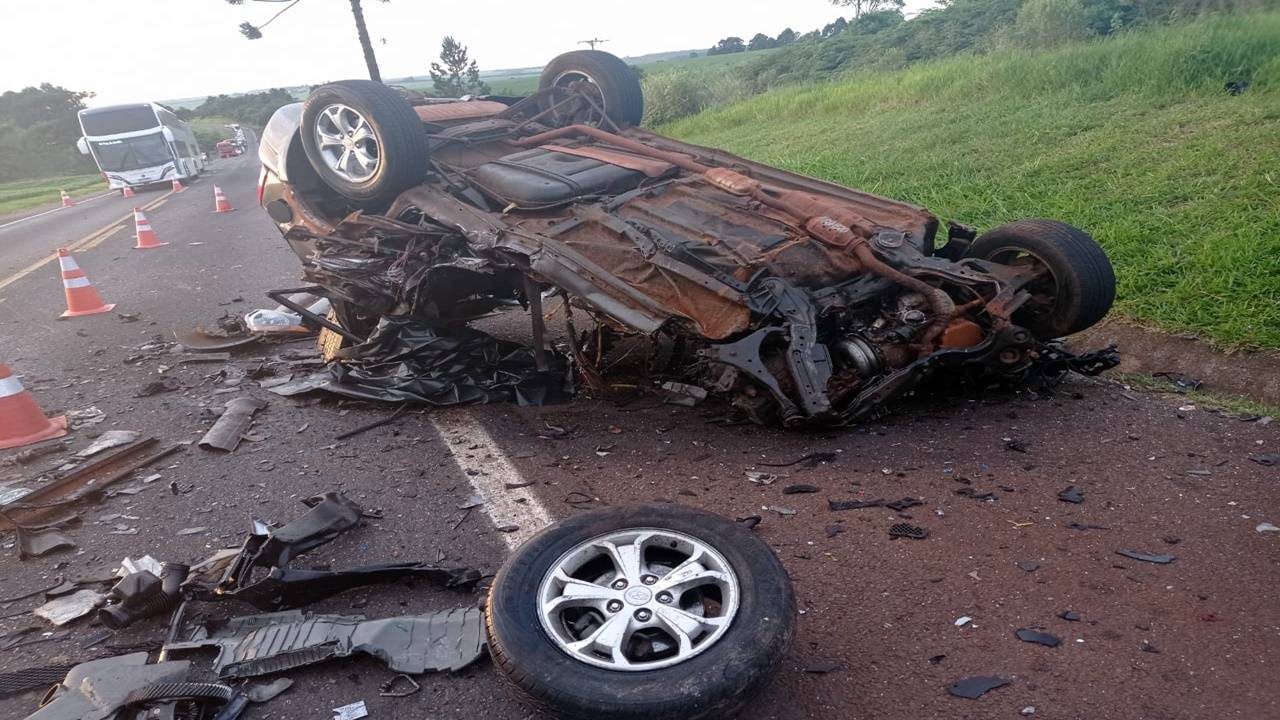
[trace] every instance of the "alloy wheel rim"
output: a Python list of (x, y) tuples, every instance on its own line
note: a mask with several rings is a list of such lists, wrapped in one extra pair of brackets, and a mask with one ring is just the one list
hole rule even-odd
[(376, 134), (367, 119), (358, 111), (344, 104), (336, 103), (325, 107), (318, 113), (314, 131), (317, 147), (327, 167), (344, 181), (355, 183), (365, 182), (377, 174), (381, 162), (381, 151)]
[(618, 530), (581, 542), (559, 558), (542, 578), (537, 598), (540, 622), (555, 645), (569, 656), (591, 665), (617, 671), (643, 671), (675, 666), (705, 651), (724, 637), (738, 610), (741, 592), (736, 574), (723, 555), (697, 538), (675, 531), (648, 527)]

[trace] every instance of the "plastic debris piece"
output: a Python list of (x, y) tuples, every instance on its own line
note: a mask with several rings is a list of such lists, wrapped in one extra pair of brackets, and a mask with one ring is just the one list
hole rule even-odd
[(1080, 504), (1084, 502), (1084, 494), (1074, 486), (1070, 486), (1058, 492), (1057, 496), (1059, 500), (1075, 504)]
[(1259, 533), (1276, 532), (1280, 532), (1280, 527), (1268, 522), (1264, 522), (1259, 524), (1255, 527), (1255, 531)]
[(828, 507), (831, 512), (884, 506), (886, 500), (880, 499), (867, 501), (851, 500), (832, 500), (828, 499)]
[(929, 531), (925, 528), (911, 525), (907, 523), (898, 523), (890, 527), (889, 534), (892, 537), (901, 537), (913, 539), (926, 539), (929, 535)]
[(663, 401), (668, 404), (691, 407), (695, 406), (707, 398), (707, 391), (700, 387), (688, 384), (671, 381), (662, 383), (661, 388), (669, 394)]
[(1161, 651), (1154, 645), (1148, 641), (1144, 640), (1140, 646), (1140, 650), (1143, 652), (1155, 654), (1160, 654)]
[(252, 703), (263, 703), (272, 700), (293, 686), (294, 680), (287, 678), (278, 678), (272, 682), (260, 683), (254, 683), (247, 686), (243, 691)]
[(56, 626), (62, 626), (74, 620), (89, 614), (105, 601), (107, 595), (93, 590), (83, 589), (69, 595), (56, 598), (36, 608), (33, 613)]
[(1015, 635), (1024, 642), (1039, 644), (1048, 647), (1056, 647), (1061, 643), (1060, 638), (1052, 634), (1031, 629), (1025, 628), (1016, 631)]
[(458, 509), (463, 510), (467, 510), (484, 505), (485, 501), (482, 495), (477, 494), (473, 494), (464, 502), (458, 505)]
[(1075, 622), (1082, 620), (1082, 616), (1079, 612), (1067, 610), (1059, 614), (1058, 617), (1066, 621)]
[(357, 702), (333, 709), (334, 716), (332, 720), (358, 720), (362, 718), (368, 717), (368, 712), (364, 701)]
[(817, 486), (809, 484), (792, 484), (787, 486), (782, 490), (783, 494), (808, 494), (820, 492), (821, 489)]
[(1258, 464), (1269, 467), (1280, 465), (1280, 453), (1255, 453), (1248, 456), (1249, 460)]
[(957, 627), (962, 627), (968, 624), (972, 621), (973, 617), (965, 615), (955, 620), (953, 624)]
[(116, 572), (116, 577), (123, 577), (128, 575), (145, 571), (157, 576), (161, 575), (163, 570), (161, 563), (153, 557), (149, 555), (145, 555), (135, 560), (127, 557), (122, 560), (120, 568)]
[(199, 527), (191, 527), (182, 529), (177, 532), (177, 535), (182, 536), (187, 536), (205, 533), (209, 528), (205, 526), (201, 526)]
[(227, 402), (226, 409), (214, 424), (199, 442), (200, 447), (231, 452), (236, 448), (252, 424), (254, 414), (268, 405), (266, 401), (248, 397), (239, 397)]
[(1014, 564), (1025, 572), (1030, 573), (1036, 571), (1040, 566), (1038, 562), (1027, 560), (1029, 561), (1018, 561)]
[(73, 549), (77, 547), (76, 543), (56, 529), (52, 528), (37, 530), (31, 530), (16, 526), (16, 532), (19, 550), (19, 557), (24, 560), (30, 558), (38, 557), (61, 550)]
[(1129, 558), (1141, 561), (1159, 564), (1167, 564), (1172, 562), (1176, 559), (1175, 556), (1164, 554), (1155, 554), (1134, 550), (1124, 549), (1122, 550), (1117, 550), (1116, 553)]
[[(398, 674), (381, 684), (379, 695), (383, 697), (406, 697), (415, 693), (421, 690), (421, 686), (418, 682), (408, 675), (404, 674)], [(408, 685), (404, 689), (396, 690), (397, 683)]]
[(1108, 530), (1109, 527), (1091, 524), (1088, 524), (1072, 521), (1065, 526), (1070, 529), (1082, 531), (1095, 530)]
[(783, 506), (765, 506), (763, 509), (773, 512), (783, 516), (790, 516), (798, 514), (796, 509)]
[(814, 674), (826, 674), (838, 671), (842, 667), (838, 661), (830, 659), (816, 659), (804, 665), (803, 672)]
[(901, 499), (883, 504), (885, 507), (900, 512), (912, 507), (921, 506), (924, 504), (922, 500), (911, 497), (905, 497)]
[(959, 680), (951, 684), (947, 689), (950, 694), (954, 696), (969, 699), (977, 699), (991, 690), (1011, 684), (1010, 680), (994, 676), (977, 676)]
[(85, 459), (105, 450), (135, 442), (140, 437), (140, 433), (136, 431), (116, 430), (111, 430), (105, 432), (87, 447), (75, 453), (74, 458)]
[(1035, 714), (1036, 710), (1035, 706), (1025, 706), (1020, 710), (1020, 714), (1024, 716), (1031, 716)]
[(777, 481), (780, 476), (773, 473), (758, 471), (746, 471), (746, 477), (750, 482), (761, 485), (769, 485)]

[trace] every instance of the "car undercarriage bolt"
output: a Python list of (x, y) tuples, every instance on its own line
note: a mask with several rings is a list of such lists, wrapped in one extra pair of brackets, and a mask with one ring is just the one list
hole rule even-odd
[(607, 611), (616, 613), (620, 611), (623, 607), (623, 603), (617, 600), (613, 600), (608, 602), (607, 607)]
[(656, 598), (659, 603), (668, 604), (672, 602), (672, 595), (668, 592), (663, 591), (657, 594)]
[(636, 610), (634, 616), (637, 621), (646, 622), (650, 620), (652, 616), (651, 611), (642, 607), (641, 609)]
[(618, 579), (613, 582), (612, 588), (616, 590), (621, 590), (627, 587), (628, 583), (625, 579)]
[(652, 575), (645, 575), (641, 578), (643, 585), (654, 585), (657, 581), (657, 577)]

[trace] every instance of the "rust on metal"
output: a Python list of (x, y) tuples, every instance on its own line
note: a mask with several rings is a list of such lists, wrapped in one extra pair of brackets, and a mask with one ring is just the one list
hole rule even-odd
[(150, 437), (138, 441), (72, 471), (19, 499), (0, 507), (0, 528), (7, 528), (17, 524), (29, 526), (52, 514), (55, 510), (104, 492), (106, 488), (127, 477), (136, 470), (152, 464), (180, 450), (182, 445), (174, 445), (157, 452), (151, 452), (159, 443), (158, 439)]
[(663, 177), (674, 170), (675, 166), (670, 163), (663, 161), (599, 147), (583, 146), (543, 145), (544, 149), (576, 156), (590, 158), (621, 167), (641, 172), (647, 176), (653, 178)]

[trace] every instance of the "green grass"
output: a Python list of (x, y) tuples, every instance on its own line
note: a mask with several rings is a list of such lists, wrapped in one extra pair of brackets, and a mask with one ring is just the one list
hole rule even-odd
[(59, 191), (64, 189), (73, 196), (90, 194), (107, 188), (100, 174), (79, 175), (0, 183), (0, 217), (33, 207), (58, 202), (60, 198)]
[[(1041, 51), (1008, 51), (923, 64), (905, 70), (845, 77), (834, 82), (777, 90), (660, 127), (661, 132), (696, 143), (717, 146), (774, 165), (923, 205), (942, 217), (985, 227), (1021, 217), (1054, 217), (1081, 226), (1100, 239), (1116, 266), (1120, 284), (1117, 313), (1144, 324), (1197, 334), (1221, 346), (1280, 348), (1280, 12), (1222, 18)], [(1231, 97), (1222, 87), (1229, 78), (1250, 80), (1246, 93)]]
[(226, 117), (195, 117), (187, 121), (196, 135), (201, 150), (208, 153), (212, 156), (215, 151), (215, 146), (219, 141), (233, 138), (235, 133), (224, 126), (237, 121)]
[(1223, 411), (1232, 414), (1246, 417), (1265, 416), (1280, 418), (1280, 407), (1256, 401), (1245, 397), (1212, 391), (1192, 390), (1179, 389), (1176, 384), (1166, 379), (1142, 374), (1125, 373), (1114, 377), (1109, 380), (1131, 388), (1178, 397), (1185, 402), (1203, 408)]

